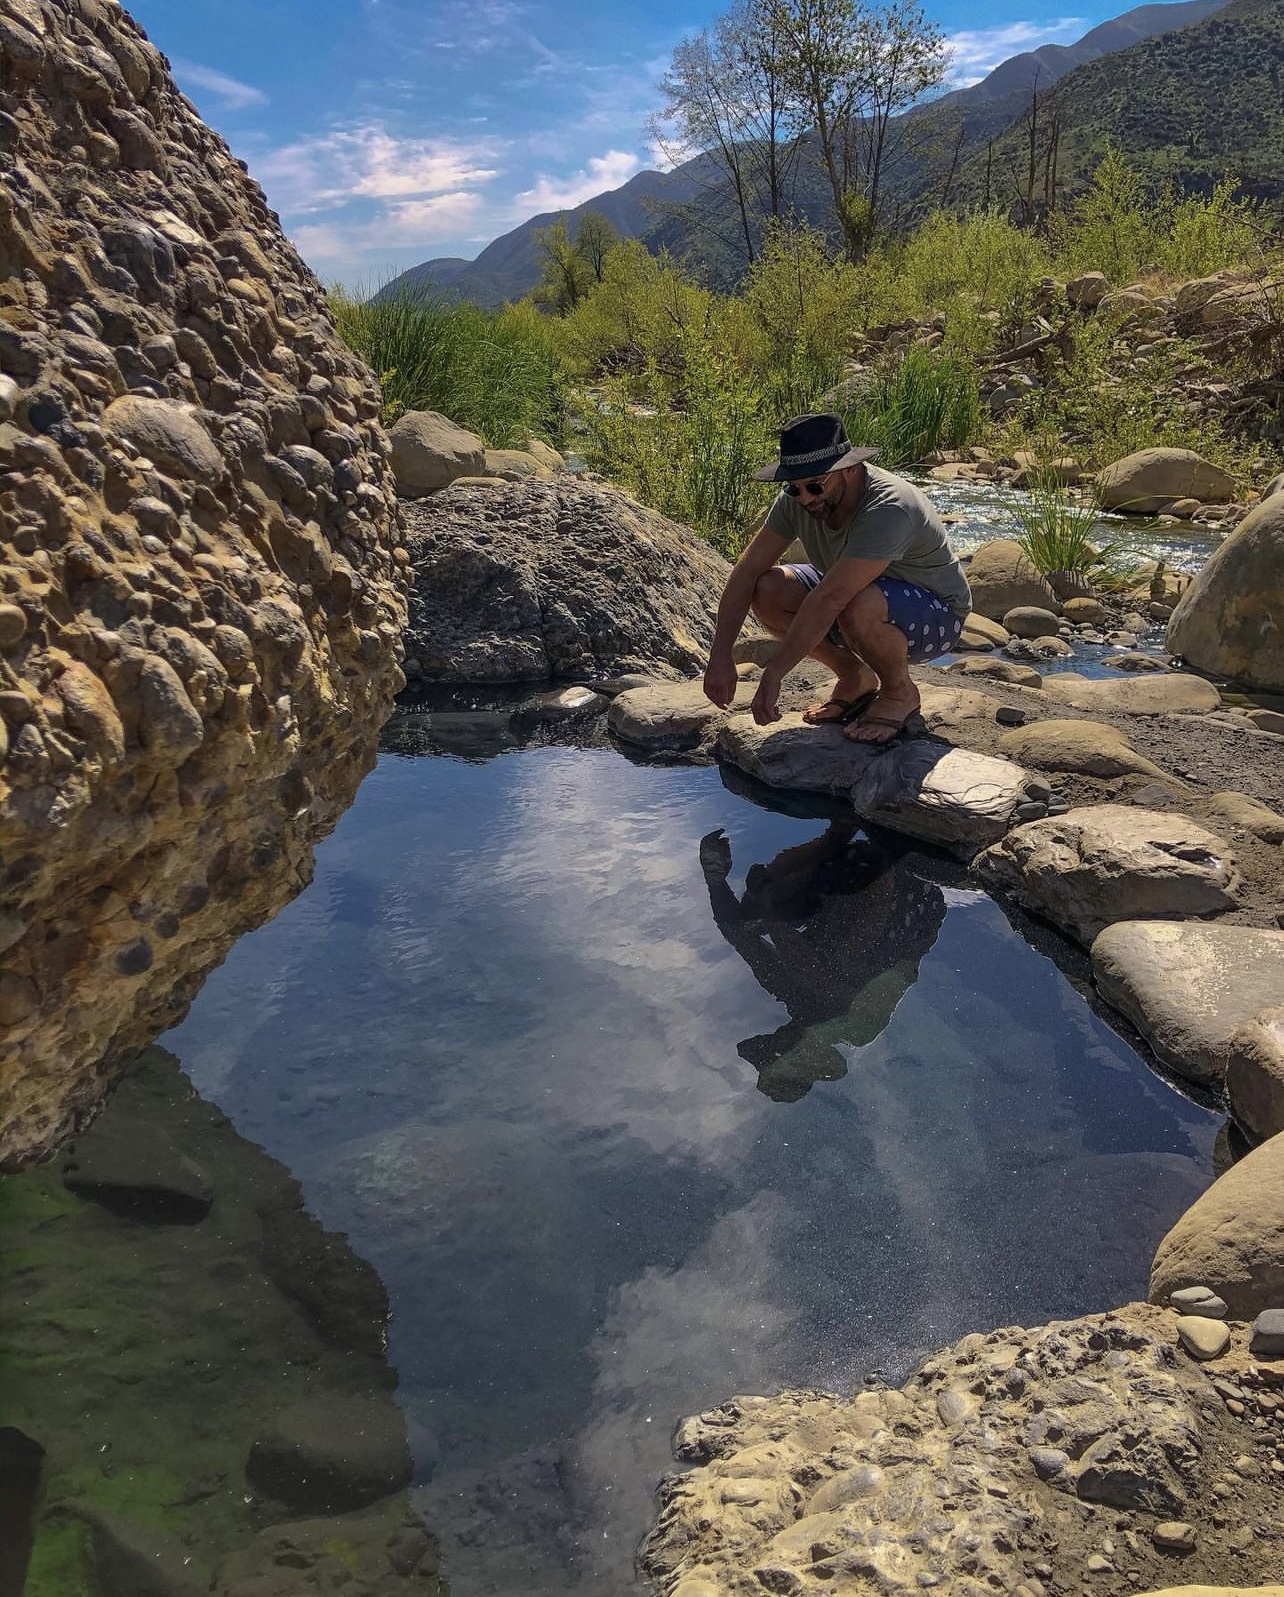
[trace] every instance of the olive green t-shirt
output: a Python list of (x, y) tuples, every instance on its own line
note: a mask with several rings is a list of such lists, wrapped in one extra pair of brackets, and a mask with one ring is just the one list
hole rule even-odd
[(853, 514), (836, 530), (823, 519), (810, 516), (799, 499), (781, 493), (769, 510), (764, 526), (781, 537), (801, 542), (809, 561), (824, 575), (839, 558), (885, 559), (887, 577), (926, 588), (962, 616), (972, 608), (967, 580), (949, 544), (939, 512), (913, 484), (873, 465), (867, 465), (867, 486)]

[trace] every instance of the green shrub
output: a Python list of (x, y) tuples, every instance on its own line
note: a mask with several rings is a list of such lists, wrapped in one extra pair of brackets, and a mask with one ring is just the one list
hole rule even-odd
[(878, 446), (881, 465), (891, 468), (912, 464), (939, 447), (962, 448), (980, 434), (981, 421), (976, 373), (970, 363), (957, 356), (914, 347), (896, 364), (874, 375), (862, 396), (844, 412), (849, 436), (855, 443)]
[(651, 368), (676, 376), (682, 365), (684, 340), (691, 330), (708, 330), (714, 297), (694, 282), (667, 256), (653, 257), (638, 240), (630, 240), (611, 251), (604, 262), (602, 279), (566, 317), (556, 324), (560, 346), (570, 366), (582, 380), (622, 371), (640, 374)]
[(383, 418), (388, 424), (409, 409), (431, 409), (480, 434), (492, 447), (521, 447), (532, 432), (555, 444), (563, 440), (568, 380), (560, 356), (533, 308), (508, 307), (492, 313), (470, 304), (450, 303), (428, 292), (362, 299), (337, 286), (330, 293), (330, 306), (340, 335), (377, 373), (383, 390)]
[(1094, 541), (1102, 528), (1095, 504), (1072, 501), (1054, 475), (1037, 474), (1025, 497), (1010, 499), (1004, 507), (1014, 526), (1016, 540), (1039, 573), (1068, 572), (1081, 576), (1109, 564), (1114, 552), (1114, 545), (1101, 546)]
[(682, 342), (680, 382), (652, 367), (638, 379), (623, 375), (605, 380), (599, 399), (584, 412), (584, 450), (592, 465), (627, 485), (640, 499), (673, 519), (693, 527), (731, 559), (740, 552), (751, 524), (768, 500), (772, 490), (752, 479), (752, 472), (775, 455), (779, 421), (766, 409), (761, 392), (726, 354), (699, 335), (691, 334)]

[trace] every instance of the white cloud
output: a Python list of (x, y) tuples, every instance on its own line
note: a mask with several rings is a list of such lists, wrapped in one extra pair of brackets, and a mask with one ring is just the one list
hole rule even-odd
[(447, 139), (397, 138), (376, 122), (284, 145), (259, 156), (253, 163), (254, 173), (279, 211), (295, 215), (316, 214), (356, 199), (387, 200), (456, 193), (495, 178), (500, 170), (495, 164), (503, 146), (496, 140), (473, 140), (468, 143)]
[(604, 156), (590, 158), (585, 167), (562, 181), (541, 174), (535, 186), (518, 194), (513, 205), (514, 218), (520, 219), (539, 213), (572, 209), (601, 193), (619, 187), (642, 167), (642, 162), (635, 153), (609, 149)]
[(171, 64), (175, 78), (184, 89), (205, 93), (215, 99), (214, 109), (221, 111), (233, 111), (268, 105), (269, 99), (264, 92), (214, 69), (181, 59), (174, 59)]
[(952, 60), (949, 81), (952, 86), (958, 87), (977, 82), (1010, 56), (1053, 43), (1068, 44), (1080, 36), (1084, 25), (1083, 18), (1062, 17), (1053, 21), (1040, 23), (1021, 21), (990, 29), (960, 31), (947, 37)]

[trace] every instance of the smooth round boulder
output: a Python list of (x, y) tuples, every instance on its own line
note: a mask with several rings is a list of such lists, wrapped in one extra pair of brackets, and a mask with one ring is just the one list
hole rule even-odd
[(1011, 634), (1021, 638), (1034, 639), (1056, 634), (1058, 626), (1058, 615), (1049, 610), (1038, 606), (1022, 605), (1009, 610), (1002, 618), (1002, 625)]
[(961, 634), (955, 645), (956, 652), (987, 652), (1005, 645), (1011, 639), (1007, 629), (998, 622), (973, 611), (966, 616)]
[(109, 433), (130, 443), (164, 472), (185, 480), (198, 482), (218, 480), (224, 473), (224, 462), (220, 451), (198, 418), (195, 407), (186, 403), (128, 394), (114, 401), (103, 413), (103, 424)]
[(1100, 625), (1106, 621), (1107, 613), (1103, 604), (1098, 600), (1089, 596), (1078, 596), (1067, 599), (1063, 605), (1063, 614), (1066, 619), (1076, 624)]
[(1284, 1302), (1284, 1135), (1277, 1135), (1253, 1150), (1221, 1175), (1178, 1221), (1159, 1244), (1150, 1272), (1149, 1301), (1162, 1304), (1180, 1287), (1197, 1284), (1207, 1286), (1227, 1303), (1232, 1320), (1250, 1320), (1263, 1310)]
[(1114, 462), (1102, 470), (1097, 476), (1097, 495), (1102, 506), (1135, 515), (1155, 515), (1177, 499), (1190, 498), (1202, 504), (1222, 504), (1230, 502), (1235, 496), (1235, 481), (1228, 472), (1193, 451), (1163, 447), (1137, 451)]
[(967, 568), (967, 578), (971, 592), (973, 611), (994, 621), (1000, 621), (1007, 612), (1019, 606), (1036, 606), (1059, 616), (1061, 607), (1050, 584), (1042, 577), (1017, 541), (1009, 539), (996, 539), (981, 545), (972, 556)]
[(1167, 649), (1197, 670), (1233, 679), (1253, 689), (1284, 693), (1284, 629), (1279, 622), (1284, 610), (1284, 495), (1274, 494), (1254, 508), (1214, 553), (1178, 602), (1167, 627)]
[(1043, 770), (1080, 773), (1102, 779), (1128, 774), (1145, 774), (1165, 779), (1167, 772), (1134, 750), (1122, 730), (1108, 723), (1075, 719), (1045, 719), (1003, 734), (999, 741), (999, 752), (1021, 764)]
[(457, 478), (484, 476), (487, 472), (485, 446), (480, 438), (439, 413), (432, 411), (406, 411), (388, 431), (392, 446), (391, 462), (398, 493), (404, 497), (419, 497), (446, 487)]

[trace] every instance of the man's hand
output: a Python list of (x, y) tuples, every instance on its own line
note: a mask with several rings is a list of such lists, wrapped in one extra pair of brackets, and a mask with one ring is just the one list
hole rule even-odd
[(700, 842), (699, 857), (703, 872), (707, 879), (725, 879), (730, 873), (732, 862), (731, 846), (723, 828), (718, 828), (703, 837)]
[(733, 702), (739, 681), (733, 659), (729, 654), (724, 658), (711, 658), (703, 679), (703, 690), (707, 698), (720, 709), (728, 709)]
[(778, 705), (778, 700), (781, 689), (782, 679), (768, 667), (763, 672), (751, 705), (751, 709), (755, 723), (759, 725), (768, 725), (782, 718)]

